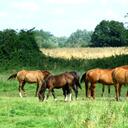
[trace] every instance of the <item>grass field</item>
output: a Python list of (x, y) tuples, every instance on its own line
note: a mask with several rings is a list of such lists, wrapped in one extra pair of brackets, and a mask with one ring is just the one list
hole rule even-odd
[[(123, 87), (121, 101), (117, 102), (115, 101), (114, 94), (114, 89), (112, 86), (111, 90), (111, 94), (108, 98), (107, 89), (107, 87), (105, 92), (104, 97), (100, 97), (101, 93), (101, 89), (102, 85), (98, 84), (96, 90), (96, 100), (88, 99), (85, 98), (84, 85), (83, 83), (82, 86), (82, 90), (79, 90), (79, 96), (77, 102), (73, 97), (73, 101), (69, 102), (64, 102), (64, 100), (62, 94), (62, 90), (57, 90), (55, 91), (57, 96), (57, 101), (53, 100), (52, 96), (50, 96), (49, 100), (46, 102), (39, 102), (37, 97), (34, 97), (35, 89), (35, 85), (26, 84), (25, 87), (27, 93), (27, 97), (21, 98), (19, 97), (18, 92), (18, 83), (16, 80), (12, 80), (8, 81), (6, 79), (8, 78), (9, 74), (5, 73), (0, 75), (0, 128), (127, 128), (128, 126), (128, 106), (127, 102), (128, 102), (125, 96), (126, 91), (126, 87)], [(74, 94), (73, 92), (73, 96), (74, 98)]]
[(47, 101), (49, 102), (39, 103), (37, 99), (33, 97), (24, 98), (22, 99), (18, 97), (0, 97), (0, 127), (3, 128), (127, 128), (128, 126), (128, 108), (127, 101), (120, 102), (116, 102), (112, 100), (105, 98), (99, 98), (95, 101), (91, 100), (81, 100), (69, 102), (65, 102), (62, 100), (55, 101), (51, 100)]
[[(65, 102), (62, 94), (62, 90), (55, 90), (58, 101), (54, 101), (52, 95), (47, 102), (39, 102), (38, 98), (34, 96), (36, 87), (32, 84), (33, 85), (27, 84), (25, 85), (25, 89), (28, 97), (20, 98), (18, 92), (18, 81), (14, 80), (7, 81), (7, 79), (11, 73), (16, 71), (16, 69), (6, 70), (8, 71), (1, 72), (0, 77), (0, 128), (128, 128), (128, 99), (124, 96), (127, 90), (127, 86), (122, 88), (122, 94), (121, 101), (117, 102), (115, 100), (115, 94), (113, 85), (111, 88), (111, 95), (108, 96), (107, 87), (105, 91), (104, 97), (101, 97), (101, 84), (97, 84), (96, 91), (96, 99), (94, 100), (90, 99), (86, 99), (85, 96), (84, 84), (82, 82), (82, 90), (79, 90), (78, 100), (76, 101), (74, 98), (74, 92), (73, 95), (73, 101), (69, 102)], [(123, 48), (119, 48), (115, 49), (111, 48), (102, 49), (102, 48), (97, 49), (89, 48), (86, 49), (81, 49), (44, 49), (42, 50), (45, 54), (56, 58), (56, 57), (69, 58), (67, 59), (74, 58), (80, 58), (84, 59), (95, 58), (100, 58), (110, 56), (116, 54), (127, 54), (127, 49)], [(53, 73), (57, 74), (65, 70), (66, 70), (66, 66), (63, 70), (57, 68), (53, 68)], [(84, 72), (83, 71), (79, 71), (80, 75)], [(53, 62), (49, 63), (52, 64)], [(77, 66), (74, 67), (78, 68)]]

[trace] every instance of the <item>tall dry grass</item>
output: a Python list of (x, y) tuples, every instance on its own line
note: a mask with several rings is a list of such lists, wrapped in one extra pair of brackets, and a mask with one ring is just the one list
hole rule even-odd
[(60, 58), (64, 58), (69, 59), (73, 58), (82, 59), (88, 59), (101, 58), (113, 56), (115, 55), (128, 54), (128, 49), (125, 47), (116, 47), (114, 48), (110, 47), (106, 47), (104, 48), (62, 48), (46, 49), (41, 49), (41, 50), (45, 55), (57, 58), (59, 57)]

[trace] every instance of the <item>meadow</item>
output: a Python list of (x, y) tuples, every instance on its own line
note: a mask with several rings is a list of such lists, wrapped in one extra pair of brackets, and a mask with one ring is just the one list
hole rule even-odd
[(117, 102), (115, 101), (114, 94), (114, 89), (112, 86), (111, 91), (111, 95), (108, 96), (107, 89), (107, 87), (105, 92), (104, 97), (100, 97), (101, 93), (101, 89), (102, 85), (98, 84), (96, 90), (96, 99), (94, 100), (85, 98), (84, 84), (82, 84), (82, 90), (79, 90), (79, 95), (78, 100), (75, 100), (73, 92), (73, 101), (69, 102), (64, 102), (64, 100), (62, 94), (62, 90), (55, 90), (58, 101), (54, 101), (53, 97), (51, 96), (50, 96), (48, 101), (43, 102), (39, 102), (37, 97), (34, 97), (35, 91), (35, 85), (26, 84), (25, 87), (27, 95), (27, 97), (21, 98), (19, 97), (18, 90), (18, 82), (15, 80), (8, 81), (6, 80), (8, 76), (8, 75), (3, 74), (1, 77), (0, 84), (1, 85), (0, 92), (0, 127), (3, 128), (22, 128), (20, 127), (27, 128), (81, 128), (127, 128), (128, 126), (127, 121), (128, 123), (128, 106), (127, 102), (128, 102), (125, 96), (126, 91), (126, 87), (123, 87), (121, 101)]
[[(79, 90), (78, 99), (79, 100), (75, 100), (73, 92), (73, 101), (69, 102), (64, 102), (64, 100), (61, 89), (55, 90), (56, 95), (58, 100), (56, 102), (50, 94), (49, 100), (44, 102), (39, 102), (38, 98), (34, 96), (36, 88), (34, 84), (30, 85), (31, 84), (26, 84), (25, 87), (25, 91), (26, 89), (27, 96), (23, 98), (20, 98), (18, 92), (18, 81), (14, 80), (7, 81), (7, 79), (11, 73), (16, 71), (13, 68), (12, 70), (8, 70), (0, 73), (0, 128), (127, 128), (128, 126), (128, 103), (127, 105), (128, 100), (125, 95), (127, 90), (127, 88), (125, 85), (122, 89), (122, 96), (120, 101), (118, 102), (115, 101), (115, 93), (113, 85), (111, 88), (111, 93), (109, 96), (107, 92), (107, 87), (105, 91), (104, 97), (101, 97), (102, 84), (97, 84), (96, 91), (96, 99), (94, 100), (85, 98), (85, 94), (84, 83), (80, 84), (82, 85), (82, 90)], [(65, 70), (60, 68), (58, 70), (55, 66), (52, 71), (53, 73), (57, 74), (63, 71)], [(84, 71), (79, 71), (80, 75), (81, 76), (83, 72)], [(99, 55), (103, 54), (104, 50), (99, 54)], [(68, 55), (68, 51), (66, 54)]]

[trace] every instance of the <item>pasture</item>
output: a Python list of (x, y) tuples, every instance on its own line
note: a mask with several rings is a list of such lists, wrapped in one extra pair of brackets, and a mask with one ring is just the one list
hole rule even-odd
[[(85, 92), (84, 83), (81, 84), (82, 90), (79, 89), (78, 100), (75, 100), (73, 91), (73, 101), (69, 102), (64, 102), (64, 98), (61, 89), (55, 90), (56, 95), (58, 100), (55, 102), (51, 94), (47, 102), (39, 102), (38, 98), (33, 95), (35, 95), (36, 85), (34, 84), (25, 84), (25, 88), (27, 95), (26, 97), (22, 98), (19, 97), (18, 88), (18, 81), (12, 80), (7, 81), (8, 77), (17, 70), (22, 69), (18, 66), (17, 69), (7, 70), (2, 71), (0, 75), (0, 128), (58, 128), (128, 128), (128, 103), (127, 105), (128, 100), (125, 95), (128, 87), (124, 86), (122, 88), (121, 96), (121, 101), (116, 102), (115, 97), (115, 91), (113, 85), (111, 88), (111, 93), (108, 97), (107, 87), (106, 85), (104, 97), (101, 97), (102, 88), (101, 84), (97, 84), (96, 89), (96, 99), (94, 100), (85, 98)], [(65, 58), (70, 60), (72, 58), (82, 59), (100, 58), (105, 57), (112, 56), (120, 54), (127, 54), (127, 48), (103, 48), (105, 49), (99, 48), (88, 48), (76, 49), (70, 48), (72, 49), (43, 49), (43, 53), (48, 56), (55, 58)], [(59, 59), (61, 60), (59, 69), (56, 65), (56, 63), (51, 71), (56, 74), (58, 74), (70, 68), (65, 66), (65, 64), (63, 69), (61, 66), (65, 61), (67, 66), (70, 63), (65, 60), (61, 61), (63, 60)], [(80, 64), (82, 62), (84, 66), (83, 60), (75, 65), (72, 59), (72, 64), (74, 65), (73, 70), (74, 68), (80, 73), (80, 77), (84, 71)], [(49, 61), (51, 65), (54, 63)], [(29, 66), (28, 69), (32, 69)], [(56, 61), (56, 59), (53, 60)], [(100, 63), (103, 64), (105, 63)]]
[(125, 95), (127, 88), (123, 86), (122, 92), (122, 96), (121, 101), (117, 102), (115, 100), (114, 94), (115, 95), (113, 86), (112, 88), (111, 86), (111, 94), (109, 97), (107, 93), (107, 87), (105, 91), (104, 97), (101, 97), (101, 87), (102, 87), (99, 83), (96, 88), (96, 100), (88, 99), (85, 98), (85, 95), (84, 84), (82, 84), (82, 90), (79, 90), (78, 100), (76, 101), (74, 98), (74, 92), (73, 95), (73, 101), (69, 102), (64, 102), (64, 99), (62, 95), (62, 90), (55, 90), (58, 101), (54, 101), (52, 96), (50, 96), (49, 100), (44, 102), (39, 102), (37, 97), (34, 97), (36, 87), (33, 83), (32, 85), (28, 84), (25, 85), (25, 89), (27, 94), (27, 97), (21, 98), (19, 97), (18, 90), (18, 81), (14, 80), (7, 81), (7, 79), (10, 74), (8, 73), (2, 73), (0, 76), (0, 127), (3, 128), (22, 128), (20, 127), (27, 128), (81, 128), (108, 128), (106, 127), (113, 128), (127, 128), (128, 126), (127, 121), (128, 123), (128, 106), (127, 102), (128, 102), (125, 96)]

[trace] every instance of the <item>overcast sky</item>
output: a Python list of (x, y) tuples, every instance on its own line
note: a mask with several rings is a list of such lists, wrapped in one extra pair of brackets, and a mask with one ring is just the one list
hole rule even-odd
[(36, 29), (43, 29), (44, 31), (48, 31), (55, 35), (56, 36), (68, 36), (73, 32), (74, 32), (78, 29), (85, 29), (89, 31), (94, 29), (98, 23), (99, 24), (101, 20), (114, 20), (123, 22), (128, 21), (128, 18), (124, 18), (124, 16), (128, 11), (128, 0), (1, 0), (0, 3), (0, 30), (7, 29), (7, 28), (18, 29), (18, 30), (23, 29), (29, 29), (33, 27), (36, 27)]

